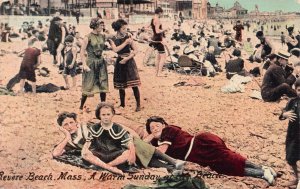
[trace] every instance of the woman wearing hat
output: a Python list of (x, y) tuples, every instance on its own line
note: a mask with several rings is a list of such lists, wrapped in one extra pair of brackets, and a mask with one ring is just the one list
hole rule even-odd
[(100, 93), (101, 102), (104, 102), (106, 99), (106, 94), (108, 91), (108, 78), (107, 67), (106, 63), (103, 58), (102, 53), (104, 49), (105, 45), (105, 39), (104, 28), (105, 26), (103, 21), (99, 18), (93, 18), (90, 23), (90, 27), (92, 30), (84, 39), (82, 45), (80, 54), (83, 64), (82, 87), (82, 95), (80, 107), (80, 110), (83, 110), (83, 108), (88, 96), (92, 96), (95, 94)]

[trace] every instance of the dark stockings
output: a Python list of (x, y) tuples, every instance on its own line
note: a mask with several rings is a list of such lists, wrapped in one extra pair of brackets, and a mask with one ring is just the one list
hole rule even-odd
[[(135, 97), (137, 109), (140, 109), (140, 97), (139, 88), (137, 87), (132, 87), (133, 92)], [(120, 104), (121, 107), (125, 107), (125, 98), (126, 92), (125, 94), (125, 89), (119, 89), (120, 101), (121, 101)]]
[(245, 165), (245, 176), (257, 177), (261, 177), (264, 176), (264, 171), (261, 166), (255, 164), (251, 162), (246, 160)]
[[(82, 110), (87, 99), (87, 95), (82, 95), (80, 107), (81, 111)], [(106, 98), (106, 93), (100, 93), (100, 98), (101, 102), (105, 102)]]

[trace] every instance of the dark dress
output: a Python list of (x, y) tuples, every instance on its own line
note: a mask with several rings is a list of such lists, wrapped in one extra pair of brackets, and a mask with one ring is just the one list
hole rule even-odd
[[(135, 87), (140, 85), (141, 84), (140, 79), (138, 72), (138, 71), (134, 58), (132, 58), (125, 63), (126, 64), (122, 64), (118, 63), (122, 60), (121, 56), (126, 56), (130, 54), (132, 47), (128, 43), (123, 49), (116, 53), (119, 55), (116, 61), (114, 72), (114, 79), (113, 77), (114, 84), (114, 88), (119, 89), (124, 89), (130, 87)], [(114, 37), (112, 40), (116, 46), (119, 46), (127, 40), (129, 36), (126, 36), (122, 38)]]
[(291, 85), (295, 82), (296, 78), (286, 70), (287, 68), (285, 70), (280, 66), (278, 64), (271, 65), (268, 69), (264, 76), (261, 91), (261, 93), (263, 100), (268, 102), (272, 101), (276, 101), (278, 100), (285, 94), (290, 97), (296, 97), (296, 91), (292, 89)]
[[(286, 138), (286, 159), (289, 165), (296, 165), (296, 163), (299, 159), (300, 161), (300, 127), (299, 121), (300, 111), (300, 99), (298, 98), (292, 98), (287, 104), (283, 112), (293, 110), (293, 112), (297, 114), (297, 116), (296, 120), (292, 122), (290, 121), (289, 121)], [(284, 120), (282, 113), (279, 118), (280, 120)]]
[[(205, 167), (208, 166), (213, 170), (221, 174), (236, 176), (244, 176), (244, 171), (246, 158), (228, 149), (223, 140), (217, 136), (206, 132), (197, 134), (195, 137), (186, 132), (179, 127), (170, 125), (164, 128), (162, 132), (160, 140), (152, 140), (151, 142), (154, 146), (158, 146), (164, 144), (169, 144), (166, 154), (174, 158), (188, 161), (193, 162)], [(193, 144), (191, 144), (193, 140)]]
[(88, 125), (89, 131), (89, 135), (87, 139), (87, 141), (91, 141), (90, 151), (97, 157), (104, 162), (107, 163), (122, 155), (123, 152), (127, 150), (127, 147), (128, 143), (131, 139), (129, 135), (128, 131), (124, 130), (123, 127), (118, 124), (114, 123), (112, 127), (108, 130), (103, 129), (103, 128), (99, 123), (89, 126)]
[(47, 44), (50, 54), (56, 56), (57, 54), (57, 49), (59, 45), (62, 41), (62, 32), (60, 27), (56, 24), (55, 23), (55, 17), (54, 17), (51, 22), (50, 25), (48, 36)]
[(233, 75), (237, 74), (242, 76), (246, 76), (246, 73), (244, 69), (244, 60), (240, 58), (236, 58), (238, 59), (232, 59), (227, 62), (225, 66), (226, 71), (226, 75), (227, 79), (232, 79), (230, 78), (234, 76)]

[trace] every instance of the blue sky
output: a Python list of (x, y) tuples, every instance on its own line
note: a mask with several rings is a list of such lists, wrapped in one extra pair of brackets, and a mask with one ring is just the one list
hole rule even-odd
[[(252, 10), (254, 10), (256, 3), (259, 7), (259, 10), (262, 11), (272, 11), (281, 10), (285, 12), (294, 11), (300, 12), (300, 0), (239, 0), (240, 4), (245, 8), (251, 11)], [(233, 6), (233, 5), (236, 0), (208, 0), (214, 7), (217, 2), (218, 2), (220, 6), (222, 6), (226, 8), (227, 9)]]

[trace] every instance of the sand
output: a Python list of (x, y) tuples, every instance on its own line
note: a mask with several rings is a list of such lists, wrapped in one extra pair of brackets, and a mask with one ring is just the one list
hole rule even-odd
[[(146, 120), (149, 116), (158, 115), (164, 117), (168, 123), (180, 126), (185, 130), (194, 134), (200, 131), (207, 131), (216, 134), (225, 140), (226, 144), (232, 149), (245, 156), (254, 163), (271, 166), (277, 171), (281, 171), (283, 176), (277, 179), (277, 185), (269, 188), (283, 189), (283, 183), (293, 178), (291, 170), (285, 160), (285, 138), (287, 126), (287, 121), (279, 121), (278, 116), (288, 100), (283, 100), (278, 103), (265, 103), (259, 100), (250, 99), (249, 95), (253, 89), (260, 89), (255, 82), (247, 83), (245, 93), (225, 94), (219, 90), (228, 82), (223, 72), (213, 78), (196, 76), (187, 76), (173, 72), (168, 72), (168, 77), (163, 78), (155, 77), (154, 67), (145, 67), (142, 62), (144, 54), (140, 53), (136, 58), (142, 84), (140, 88), (141, 96), (142, 111), (135, 113), (135, 101), (131, 89), (126, 89), (126, 109), (121, 116), (114, 116), (114, 120), (134, 129), (144, 125)], [(103, 172), (97, 172), (95, 179), (89, 179), (94, 172), (58, 162), (52, 159), (51, 152), (55, 144), (59, 143), (63, 137), (56, 124), (57, 115), (63, 111), (78, 111), (81, 93), (81, 75), (77, 75), (78, 85), (75, 89), (48, 94), (44, 93), (35, 96), (28, 94), (21, 96), (0, 96), (1, 103), (0, 108), (0, 188), (87, 188), (116, 189), (130, 183), (142, 185), (149, 185), (154, 180), (130, 180), (131, 176), (127, 174), (124, 180), (105, 180), (97, 179)], [(23, 49), (26, 45), (17, 41), (13, 43), (1, 43), (0, 49), (9, 52), (0, 57), (0, 79), (4, 84), (19, 71), (21, 59), (11, 52)], [(267, 182), (261, 179), (246, 177), (226, 177), (222, 178), (203, 178), (214, 189), (231, 189), (264, 188), (268, 186)], [(63, 76), (58, 74), (57, 68), (51, 64), (51, 56), (45, 52), (42, 56), (42, 65), (50, 70), (50, 77), (37, 77), (37, 84), (53, 83), (59, 86), (64, 86)], [(107, 97), (107, 101), (119, 104), (118, 90), (113, 89), (112, 78), (113, 74), (109, 74), (110, 91)], [(162, 169), (146, 169), (137, 174), (166, 175), (166, 171)], [(1, 171), (6, 175), (23, 175), (23, 180), (4, 181)], [(96, 96), (88, 99), (86, 105), (93, 111), (100, 99)], [(93, 112), (79, 115), (79, 121), (87, 121), (95, 117)], [(176, 87), (172, 85), (182, 81), (199, 86), (185, 86)], [(190, 163), (187, 168), (197, 170), (210, 170)], [(148, 45), (138, 44), (139, 48), (144, 51)], [(67, 176), (58, 180), (58, 176), (67, 172)], [(89, 31), (86, 26), (81, 26), (80, 31)], [(15, 85), (14, 91), (19, 90), (19, 85)], [(31, 180), (33, 174), (40, 175)], [(247, 63), (248, 68), (254, 66)], [(224, 65), (223, 59), (218, 60)], [(259, 83), (262, 78), (258, 78)]]

